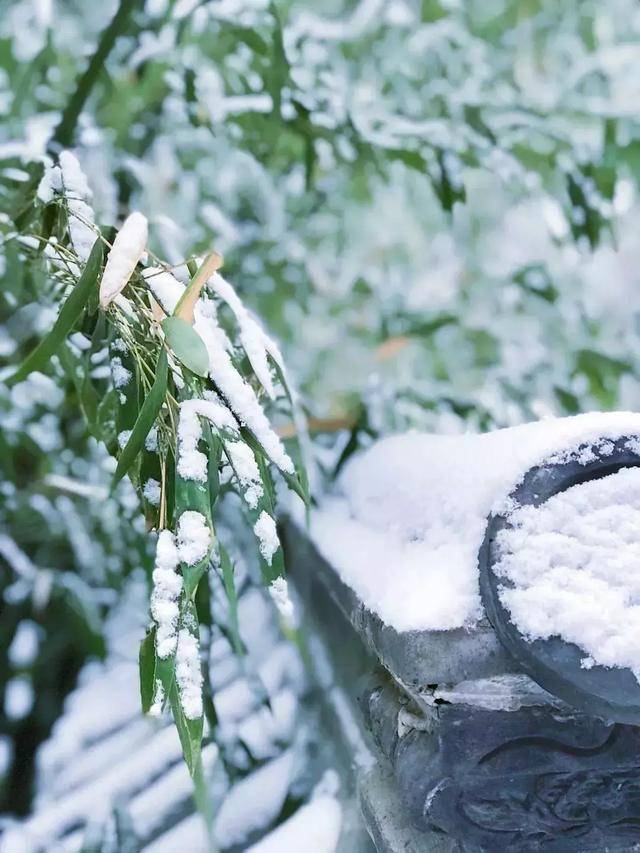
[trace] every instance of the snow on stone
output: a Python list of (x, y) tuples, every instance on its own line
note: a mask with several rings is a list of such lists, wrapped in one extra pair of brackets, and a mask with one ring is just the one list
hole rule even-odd
[[(93, 227), (94, 219), (94, 214), (90, 204), (92, 197), (92, 193), (78, 160), (71, 151), (61, 151), (59, 159), (61, 174), (61, 180), (66, 197), (69, 214), (69, 234), (74, 248), (80, 259), (84, 262), (88, 259), (91, 249), (96, 239), (96, 233)], [(51, 185), (56, 187), (55, 178)]]
[(505, 508), (505, 500), (530, 467), (584, 445), (640, 435), (640, 415), (633, 413), (595, 413), (541, 421), (484, 434), (440, 435), (410, 433), (381, 440), (347, 464), (333, 494), (326, 497), (311, 519), (311, 535), (319, 550), (370, 609), (398, 630), (446, 630), (473, 624), (483, 615), (478, 586), (477, 554), (483, 540), (488, 514)]
[(176, 540), (178, 553), (180, 561), (190, 566), (197, 564), (207, 556), (212, 543), (211, 531), (204, 515), (196, 511), (188, 510), (181, 514), (178, 523)]
[(225, 449), (236, 476), (243, 490), (244, 497), (250, 508), (255, 508), (263, 494), (263, 487), (259, 469), (252, 449), (242, 441), (231, 441), (225, 443)]
[(335, 853), (339, 841), (342, 819), (342, 810), (339, 801), (334, 797), (324, 795), (316, 797), (296, 811), (292, 816), (257, 843), (248, 848), (248, 853), (281, 853), (306, 850), (315, 853)]
[(188, 630), (184, 628), (179, 631), (175, 662), (175, 672), (180, 698), (180, 702), (185, 715), (189, 719), (197, 719), (203, 714), (202, 694), (202, 675), (200, 663), (198, 639)]
[(158, 506), (161, 498), (161, 485), (159, 481), (153, 478), (148, 478), (144, 484), (143, 489), (143, 496), (152, 506)]
[(242, 844), (253, 833), (269, 826), (280, 813), (292, 780), (294, 767), (294, 752), (289, 750), (279, 757), (264, 765), (237, 783), (226, 796), (217, 815), (215, 825), (215, 833), (218, 843), (223, 847)]
[(119, 295), (130, 279), (139, 261), (146, 250), (148, 235), (148, 225), (146, 217), (138, 212), (133, 212), (127, 218), (116, 236), (108, 255), (100, 287), (100, 304), (104, 308)]
[(584, 666), (628, 667), (640, 678), (640, 468), (626, 468), (606, 477), (576, 485), (552, 497), (538, 507), (520, 506), (508, 516), (513, 527), (500, 531), (497, 540), (502, 555), (495, 567), (496, 574), (511, 582), (500, 590), (500, 598), (519, 630), (530, 639), (546, 639), (554, 635), (579, 646), (585, 653)]
[(155, 567), (153, 573), (153, 589), (151, 597), (151, 613), (157, 625), (156, 638), (156, 650), (159, 658), (167, 658), (176, 650), (179, 613), (178, 599), (182, 588), (182, 579), (176, 570), (180, 561), (174, 538), (172, 533), (166, 529), (159, 532), (156, 551)]
[(110, 364), (114, 387), (120, 389), (126, 386), (131, 380), (132, 376), (131, 371), (125, 368), (120, 357), (116, 356), (111, 359)]
[(237, 295), (235, 290), (219, 273), (215, 273), (207, 282), (207, 286), (229, 305), (236, 319), (238, 325), (241, 344), (246, 353), (253, 370), (260, 383), (271, 399), (275, 399), (276, 394), (267, 357), (268, 349), (268, 338), (258, 321), (251, 315)]
[(272, 516), (271, 516), (263, 510), (254, 525), (253, 530), (258, 539), (260, 552), (268, 564), (271, 565), (273, 557), (280, 545), (275, 522)]

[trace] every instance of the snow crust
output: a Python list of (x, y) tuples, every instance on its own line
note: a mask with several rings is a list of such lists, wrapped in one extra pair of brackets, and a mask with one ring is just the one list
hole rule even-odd
[(552, 457), (559, 458), (584, 444), (640, 435), (640, 414), (622, 412), (586, 414), (568, 418), (549, 419), (483, 434), (437, 435), (410, 433), (381, 440), (348, 463), (332, 494), (326, 497), (311, 519), (311, 536), (319, 550), (368, 608), (398, 630), (446, 630), (473, 625), (483, 614), (479, 592), (477, 558), (489, 513), (508, 508), (508, 496), (529, 468)]
[(552, 497), (539, 507), (518, 507), (509, 516), (514, 528), (501, 531), (496, 541), (503, 554), (495, 567), (496, 573), (513, 583), (501, 588), (500, 597), (519, 630), (530, 639), (546, 639), (554, 635), (576, 644), (586, 653), (582, 665), (588, 669), (596, 663), (609, 667), (629, 667), (640, 681), (640, 468), (625, 468), (609, 476), (577, 485)]

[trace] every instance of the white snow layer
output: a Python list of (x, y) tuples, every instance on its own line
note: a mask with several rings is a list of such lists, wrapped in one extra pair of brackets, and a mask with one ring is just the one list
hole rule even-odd
[(236, 784), (230, 791), (222, 803), (215, 822), (215, 833), (218, 843), (224, 847), (243, 843), (253, 833), (266, 827), (273, 822), (282, 809), (292, 779), (294, 768), (294, 752), (290, 749), (277, 758), (262, 766)]
[[(581, 445), (640, 435), (640, 413), (589, 413), (568, 418), (550, 419), (483, 434), (453, 435), (410, 433), (381, 440), (347, 464), (334, 493), (326, 498), (311, 518), (311, 535), (319, 550), (370, 609), (398, 630), (443, 630), (472, 625), (483, 615), (478, 583), (477, 557), (489, 513), (505, 509), (505, 500), (529, 468), (552, 457), (562, 458)], [(630, 441), (630, 449), (640, 454), (640, 445)]]
[(545, 639), (556, 635), (579, 646), (586, 654), (583, 664), (587, 669), (595, 663), (607, 666), (630, 667), (640, 681), (640, 468), (625, 468), (610, 476), (576, 485), (552, 497), (539, 507), (518, 507), (509, 516), (514, 528), (501, 531), (497, 539), (502, 555), (495, 572), (515, 585), (502, 587), (500, 597), (520, 632), (532, 639)]
[(202, 695), (202, 684), (203, 680), (200, 663), (198, 639), (185, 628), (179, 632), (176, 656), (175, 674), (180, 696), (180, 703), (187, 719), (196, 719), (203, 715)]
[(177, 629), (179, 614), (179, 606), (178, 601), (182, 586), (182, 579), (176, 570), (180, 561), (173, 534), (168, 530), (162, 530), (159, 534), (157, 543), (155, 565), (153, 573), (153, 589), (151, 599), (151, 613), (157, 624), (156, 641), (156, 650), (159, 657), (163, 659), (175, 652), (177, 641)]
[(178, 521), (177, 536), (177, 548), (180, 561), (188, 566), (192, 566), (202, 561), (207, 555), (212, 543), (211, 531), (206, 519), (200, 512), (188, 510), (182, 513)]
[(256, 844), (249, 848), (248, 853), (296, 853), (303, 850), (312, 853), (335, 853), (339, 838), (342, 816), (340, 803), (336, 798), (329, 796), (318, 796), (295, 812), (295, 814)]
[(133, 212), (127, 217), (115, 238), (107, 259), (100, 287), (99, 297), (101, 306), (105, 307), (119, 295), (130, 279), (138, 263), (145, 252), (148, 236), (148, 225), (146, 217), (141, 212)]

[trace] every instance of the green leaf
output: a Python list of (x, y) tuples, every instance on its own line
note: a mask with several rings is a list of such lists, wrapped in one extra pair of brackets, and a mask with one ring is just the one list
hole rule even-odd
[(111, 21), (103, 32), (86, 69), (79, 77), (74, 91), (63, 111), (60, 121), (55, 130), (51, 143), (53, 147), (57, 146), (61, 148), (68, 147), (73, 144), (76, 129), (81, 112), (92, 90), (104, 69), (105, 63), (119, 36), (124, 35), (129, 27), (133, 11), (143, 5), (141, 0), (120, 0), (119, 7)]
[(174, 316), (166, 318), (162, 323), (168, 345), (182, 364), (198, 376), (206, 377), (208, 373), (209, 363), (208, 353), (204, 343), (193, 327), (181, 318)]
[(148, 713), (153, 702), (156, 684), (156, 663), (155, 640), (156, 632), (155, 628), (146, 634), (145, 638), (141, 643), (139, 655), (139, 670), (141, 702), (143, 713)]
[(138, 455), (143, 450), (145, 440), (155, 422), (164, 400), (167, 386), (168, 372), (167, 351), (163, 348), (160, 353), (157, 364), (154, 382), (144, 401), (134, 425), (130, 436), (120, 455), (112, 483), (112, 490), (129, 469)]
[(228, 553), (222, 544), (223, 543), (219, 543), (220, 566), (229, 608), (229, 632), (235, 653), (240, 657), (244, 655), (245, 649), (240, 635), (238, 613), (238, 601), (234, 578), (234, 568)]
[(95, 242), (83, 272), (74, 288), (65, 301), (51, 330), (8, 380), (7, 384), (11, 386), (23, 380), (33, 371), (38, 370), (45, 366), (51, 357), (61, 346), (82, 313), (92, 292), (97, 289), (100, 272), (103, 260), (103, 245), (99, 238)]

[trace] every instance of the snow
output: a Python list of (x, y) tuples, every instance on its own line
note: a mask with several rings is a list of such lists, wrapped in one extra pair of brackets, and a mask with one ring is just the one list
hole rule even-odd
[(255, 508), (263, 494), (263, 487), (259, 469), (252, 449), (242, 441), (231, 441), (225, 443), (225, 449), (232, 467), (242, 489), (245, 500), (250, 508)]
[(159, 534), (157, 543), (155, 565), (153, 573), (153, 589), (151, 597), (151, 613), (157, 625), (156, 640), (156, 650), (159, 657), (165, 659), (175, 651), (177, 642), (177, 628), (179, 613), (178, 599), (182, 588), (182, 578), (176, 571), (179, 561), (179, 557), (173, 534), (168, 530), (162, 530)]
[(177, 534), (177, 548), (180, 561), (188, 566), (192, 566), (202, 561), (207, 555), (212, 543), (211, 532), (206, 519), (200, 512), (188, 510), (182, 513), (178, 521)]
[(287, 579), (280, 577), (274, 580), (269, 586), (268, 591), (280, 614), (287, 624), (293, 624), (295, 615), (294, 606), (289, 594)]
[(34, 693), (32, 684), (30, 678), (21, 675), (10, 679), (6, 682), (4, 700), (4, 710), (6, 717), (10, 720), (18, 720), (24, 718), (32, 710), (34, 699)]
[(138, 263), (145, 252), (148, 236), (148, 225), (146, 217), (138, 212), (133, 212), (127, 218), (116, 236), (108, 255), (101, 283), (99, 296), (101, 305), (104, 309), (119, 295), (130, 279)]
[[(194, 328), (205, 344), (209, 357), (209, 374), (239, 420), (252, 431), (271, 460), (284, 472), (293, 474), (295, 468), (280, 439), (271, 427), (254, 390), (236, 369), (229, 353), (231, 346), (225, 334), (217, 322), (214, 302), (201, 297), (194, 308)], [(225, 299), (229, 299), (239, 325), (240, 339), (247, 354), (258, 377), (268, 393), (273, 390), (265, 354), (263, 364), (257, 354), (258, 349), (265, 350), (279, 363), (279, 354), (277, 348), (246, 310), (231, 287), (220, 277), (222, 291)], [(155, 297), (167, 314), (172, 314), (185, 288), (172, 274), (159, 267), (153, 267), (144, 271), (143, 275)], [(202, 464), (194, 460), (193, 479), (203, 479)], [(257, 372), (252, 358), (259, 364)], [(237, 431), (238, 425), (234, 421), (233, 428)], [(215, 274), (210, 281), (217, 282)], [(191, 470), (185, 461), (186, 471)]]
[(143, 496), (152, 506), (159, 506), (161, 495), (161, 485), (159, 481), (153, 478), (149, 478), (144, 484), (143, 489)]
[(184, 628), (179, 631), (176, 655), (175, 668), (176, 681), (178, 686), (181, 706), (187, 719), (196, 719), (202, 716), (203, 711), (202, 696), (202, 675), (200, 663), (198, 639), (188, 630)]
[(230, 411), (217, 399), (192, 399), (181, 402), (178, 429), (178, 472), (183, 479), (205, 482), (207, 477), (207, 456), (198, 450), (198, 444), (202, 437), (202, 429), (199, 418), (206, 418), (218, 430), (230, 430), (234, 435), (238, 435), (238, 425)]
[(477, 557), (489, 513), (507, 508), (506, 498), (529, 468), (555, 455), (556, 459), (583, 444), (636, 436), (640, 433), (640, 414), (620, 412), (584, 414), (569, 418), (550, 419), (483, 434), (433, 435), (414, 432), (381, 440), (346, 464), (334, 493), (326, 497), (311, 518), (311, 536), (319, 550), (370, 609), (398, 630), (447, 630), (474, 624), (483, 614), (478, 585)]
[(275, 522), (273, 518), (263, 510), (254, 525), (253, 529), (258, 539), (260, 552), (268, 564), (271, 565), (273, 557), (280, 545)]
[[(96, 233), (93, 228), (94, 214), (90, 204), (92, 197), (92, 193), (85, 176), (75, 155), (69, 151), (62, 151), (59, 158), (61, 175), (61, 182), (64, 188), (69, 214), (69, 232), (72, 244), (79, 258), (85, 263), (88, 258), (92, 247), (96, 239)], [(56, 178), (52, 178), (50, 186), (56, 187)]]
[(147, 282), (154, 297), (168, 315), (172, 314), (178, 302), (185, 290), (185, 286), (172, 275), (161, 267), (156, 266), (145, 269), (142, 273), (143, 277)]
[(120, 449), (123, 449), (129, 440), (133, 430), (123, 430), (117, 434), (117, 439), (118, 445)]
[(495, 573), (514, 584), (501, 588), (500, 597), (519, 630), (530, 639), (546, 639), (555, 635), (576, 644), (585, 652), (584, 666), (590, 668), (595, 663), (609, 667), (628, 667), (640, 678), (640, 468), (626, 468), (606, 477), (576, 485), (552, 497), (539, 507), (518, 507), (508, 516), (513, 528), (502, 530), (496, 539), (502, 555), (495, 567)]
[(41, 628), (33, 621), (28, 619), (24, 619), (18, 624), (8, 650), (8, 659), (12, 667), (17, 669), (29, 666), (35, 660), (39, 649)]
[(132, 375), (131, 371), (125, 368), (120, 357), (116, 356), (111, 359), (110, 364), (114, 387), (120, 389), (126, 386), (131, 381)]
[(229, 305), (235, 317), (238, 324), (241, 343), (251, 364), (253, 370), (260, 383), (271, 399), (275, 399), (276, 394), (267, 357), (269, 346), (269, 339), (257, 320), (253, 318), (237, 295), (235, 290), (219, 273), (215, 273), (207, 282), (207, 286)]
[(215, 826), (215, 832), (218, 843), (224, 847), (243, 843), (255, 831), (263, 829), (273, 822), (282, 809), (293, 776), (294, 764), (294, 753), (289, 749), (279, 757), (264, 765), (237, 783), (225, 798), (217, 815)]
[(340, 803), (334, 796), (318, 796), (297, 810), (292, 817), (280, 825), (259, 842), (248, 848), (248, 853), (296, 853), (303, 850), (313, 853), (334, 853), (338, 844), (342, 818), (342, 811)]

